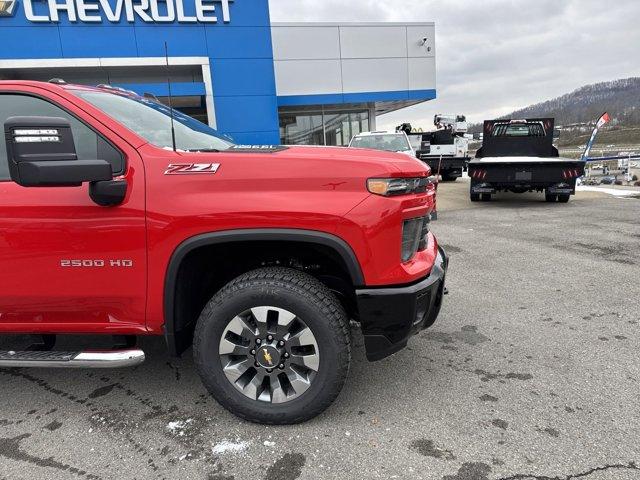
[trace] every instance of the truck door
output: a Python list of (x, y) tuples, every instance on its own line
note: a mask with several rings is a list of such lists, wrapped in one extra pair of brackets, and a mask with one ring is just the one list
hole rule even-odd
[[(5, 86), (0, 91), (0, 129), (3, 133), (0, 143), (0, 332), (83, 333), (141, 333), (145, 331), (146, 265), (144, 194), (144, 179), (141, 159), (136, 151), (103, 125), (89, 118), (68, 100), (51, 92), (45, 93), (35, 88), (30, 91), (12, 91)], [(128, 183), (126, 198), (122, 204), (114, 207), (100, 207), (91, 200), (86, 183), (79, 187), (22, 187), (10, 180), (4, 129), (6, 119), (13, 116), (34, 116), (63, 117), (70, 121), (78, 159), (106, 160), (111, 163), (114, 177), (123, 175)]]

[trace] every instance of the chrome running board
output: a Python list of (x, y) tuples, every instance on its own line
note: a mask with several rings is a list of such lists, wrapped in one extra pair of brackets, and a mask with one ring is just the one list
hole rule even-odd
[(138, 365), (145, 361), (145, 353), (139, 349), (127, 349), (125, 350), (69, 352), (49, 351), (0, 351), (0, 368), (115, 368), (130, 367)]

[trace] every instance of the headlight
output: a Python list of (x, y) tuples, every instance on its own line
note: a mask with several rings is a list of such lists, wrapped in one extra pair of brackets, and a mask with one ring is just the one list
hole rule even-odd
[(368, 191), (374, 194), (385, 196), (392, 196), (418, 193), (422, 193), (426, 191), (428, 186), (433, 183), (432, 177), (421, 177), (417, 178), (375, 178), (367, 180), (367, 187)]
[(429, 217), (420, 217), (412, 219), (406, 220), (403, 223), (402, 236), (402, 245), (401, 258), (403, 263), (407, 262), (420, 250), (424, 250), (427, 246), (427, 235), (429, 231)]

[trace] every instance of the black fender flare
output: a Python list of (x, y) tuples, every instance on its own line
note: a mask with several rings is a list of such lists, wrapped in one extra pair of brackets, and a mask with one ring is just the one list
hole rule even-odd
[(315, 230), (294, 229), (267, 228), (263, 229), (250, 229), (228, 230), (199, 234), (185, 240), (177, 246), (172, 255), (165, 274), (164, 298), (164, 334), (170, 354), (176, 356), (189, 346), (184, 344), (175, 330), (175, 297), (177, 277), (181, 263), (190, 252), (200, 247), (238, 242), (263, 241), (281, 241), (298, 242), (321, 245), (333, 249), (343, 261), (351, 278), (352, 284), (356, 288), (365, 284), (361, 268), (353, 249), (342, 239), (332, 234)]

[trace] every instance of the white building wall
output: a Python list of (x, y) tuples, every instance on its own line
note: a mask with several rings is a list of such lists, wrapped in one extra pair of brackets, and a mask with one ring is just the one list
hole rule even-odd
[(435, 27), (433, 23), (389, 24), (292, 24), (274, 23), (272, 27), (272, 33), (277, 95), (282, 96), (427, 90), (436, 88), (435, 59)]

